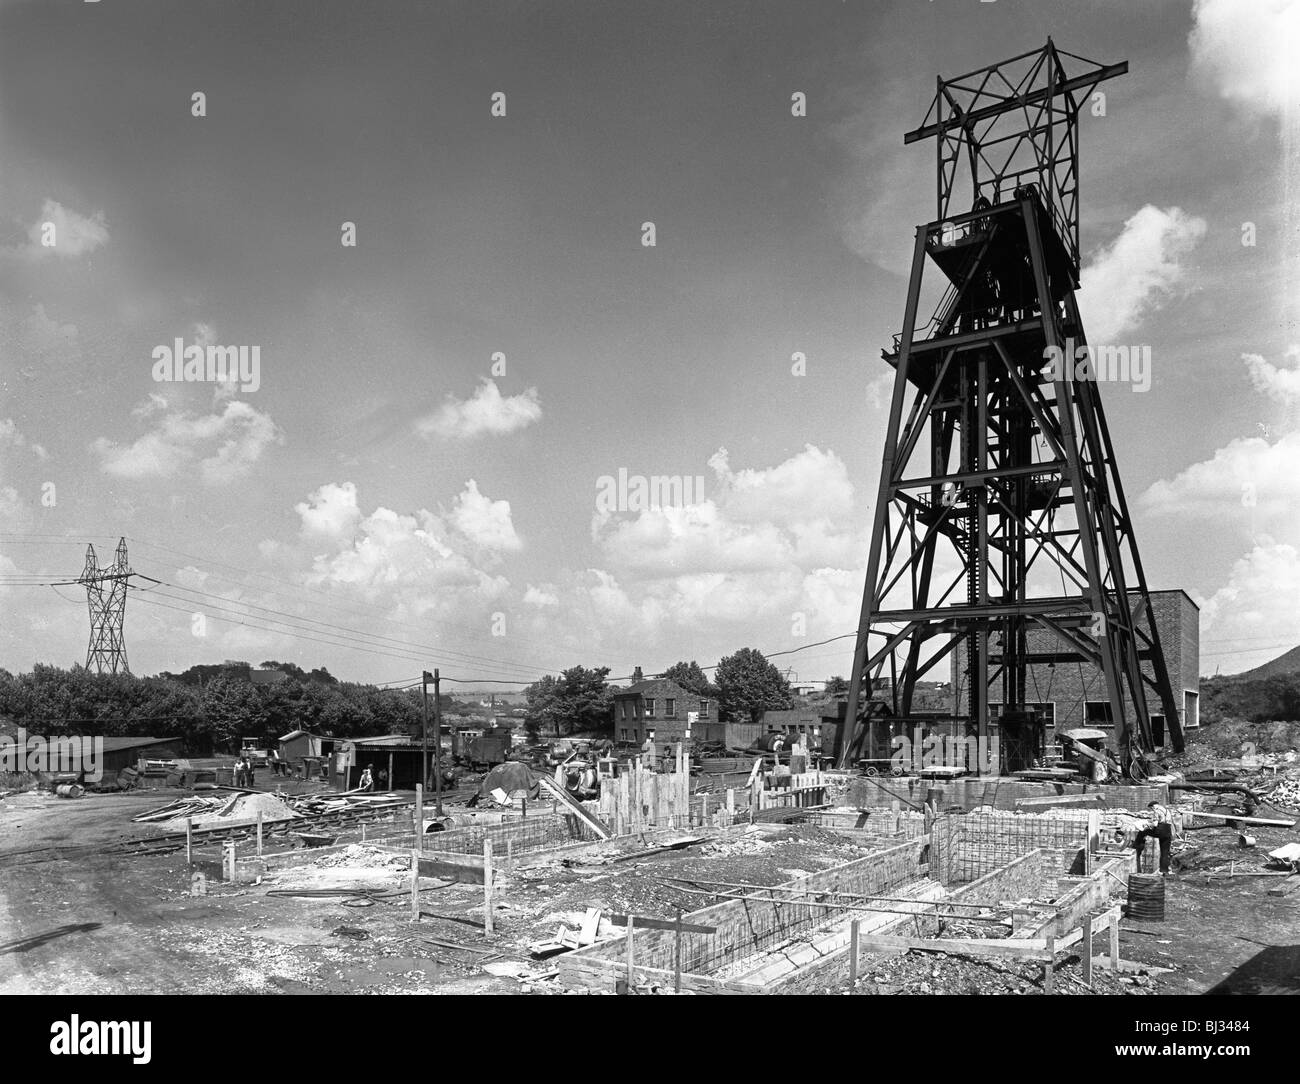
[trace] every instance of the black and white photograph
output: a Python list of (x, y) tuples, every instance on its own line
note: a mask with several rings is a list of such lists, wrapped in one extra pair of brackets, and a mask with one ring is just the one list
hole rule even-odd
[(371, 1068), (457, 1039), (489, 1002), (432, 1010), (397, 995), (585, 997), (540, 1008), (531, 1049), (625, 1058), (595, 1032), (631, 1019), (600, 997), (636, 997), (666, 1039), (748, 1051), (766, 1029), (742, 1004), (664, 999), (779, 995), (795, 1032), (837, 1034), (858, 1015), (942, 1058), (920, 1035), (950, 1010), (982, 1030), (1020, 1025), (1035, 1056), (1161, 1066), (1248, 1060), (1285, 1040), (1275, 998), (1300, 987), (1300, 0), (0, 0), (0, 994), (35, 1023), (18, 1031), (34, 1056), (181, 1070), (280, 1011), (250, 996), (298, 997), (275, 1043), (292, 1063), (295, 1023), (332, 1048), (329, 1020), (352, 1016)]

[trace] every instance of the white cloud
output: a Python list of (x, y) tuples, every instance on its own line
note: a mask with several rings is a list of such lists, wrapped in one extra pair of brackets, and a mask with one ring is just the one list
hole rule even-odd
[(302, 535), (309, 540), (323, 540), (329, 542), (343, 542), (350, 541), (362, 517), (357, 500), (357, 491), (354, 483), (346, 482), (341, 484), (327, 483), (318, 488), (307, 501), (294, 506), (302, 521)]
[(451, 395), (435, 412), (416, 422), (416, 432), (425, 437), (437, 436), (446, 439), (467, 439), (486, 434), (503, 435), (522, 429), (541, 418), (542, 410), (536, 388), (530, 388), (520, 395), (507, 397), (502, 395), (495, 381), (485, 378), (468, 400), (460, 400)]
[(524, 604), (540, 607), (554, 607), (559, 605), (559, 597), (554, 587), (548, 583), (540, 586), (529, 584), (523, 597)]
[(1194, 26), (1188, 37), (1193, 71), (1226, 99), (1260, 115), (1293, 113), (1300, 98), (1300, 70), (1295, 61), (1300, 52), (1300, 0), (1196, 0), (1193, 12)]
[(101, 459), (101, 469), (106, 473), (129, 479), (170, 478), (197, 469), (199, 479), (215, 486), (246, 476), (270, 445), (285, 441), (271, 417), (242, 402), (228, 402), (220, 412), (201, 416), (183, 412), (168, 413), (159, 419), (154, 429), (127, 445), (119, 445), (102, 437), (92, 442), (91, 449)]
[(1264, 539), (1234, 564), (1227, 583), (1207, 599), (1200, 599), (1204, 657), (1214, 659), (1217, 652), (1223, 652), (1221, 664), (1228, 671), (1248, 669), (1274, 658), (1284, 650), (1300, 642), (1300, 555), (1294, 545)]
[(804, 634), (809, 639), (841, 633), (853, 623), (861, 598), (867, 537), (854, 503), (854, 489), (842, 460), (832, 452), (811, 445), (769, 468), (733, 468), (729, 453), (722, 448), (707, 461), (714, 475), (707, 494), (691, 504), (596, 516), (592, 533), (604, 566), (569, 575), (557, 590), (560, 612), (545, 619), (549, 626), (582, 629), (593, 642), (635, 650), (646, 644), (695, 643), (700, 639), (784, 644)]
[(653, 508), (634, 515), (598, 512), (593, 521), (593, 537), (603, 551), (606, 562), (620, 575), (667, 577), (697, 574), (783, 573), (857, 559), (856, 538), (841, 526), (853, 502), (853, 487), (842, 459), (808, 444), (804, 450), (772, 468), (732, 470), (727, 449), (720, 449), (707, 461), (714, 474), (713, 496), (688, 505)]
[(449, 517), (451, 523), (470, 543), (489, 551), (516, 551), (522, 548), (522, 543), (516, 534), (512, 521), (509, 501), (493, 500), (480, 493), (476, 482), (472, 479), (466, 483), (466, 489), (457, 497)]
[(1119, 237), (1110, 245), (1100, 250), (1082, 271), (1079, 301), (1089, 341), (1097, 345), (1114, 343), (1117, 337), (1135, 328), (1146, 314), (1183, 286), (1188, 275), (1186, 258), (1205, 235), (1207, 222), (1176, 207), (1163, 209), (1147, 204), (1127, 220)]
[[(56, 201), (48, 198), (44, 201), (38, 220), (29, 227), (27, 252), (32, 255), (55, 255), (68, 258), (74, 258), (95, 250), (108, 242), (109, 236), (102, 211), (88, 217), (63, 206)], [(42, 243), (48, 234), (47, 225), (53, 225), (53, 245)]]
[(1238, 438), (1216, 451), (1211, 459), (1189, 466), (1171, 480), (1158, 480), (1139, 497), (1138, 506), (1147, 513), (1199, 517), (1216, 517), (1300, 538), (1300, 433), (1289, 433), (1272, 443), (1262, 438)]
[(471, 482), (454, 505), (453, 516), (463, 511), (459, 524), (422, 508), (406, 515), (381, 506), (366, 514), (360, 507), (354, 483), (324, 484), (294, 508), (301, 518), (303, 541), (316, 549), (309, 571), (299, 574), (305, 584), (345, 589), (368, 601), (391, 606), (395, 615), (419, 616), (473, 613), (475, 621), (484, 620), (482, 602), (502, 599), (510, 584), (479, 566), (500, 559), (485, 549), (485, 541), (502, 548), (515, 536), (508, 517), (508, 504), (483, 497)]
[(1290, 367), (1282, 368), (1272, 365), (1260, 355), (1248, 353), (1242, 355), (1254, 387), (1259, 392), (1279, 402), (1290, 406), (1300, 402), (1300, 368), (1294, 363), (1300, 363), (1300, 345), (1292, 345), (1285, 351), (1285, 357), (1293, 363)]

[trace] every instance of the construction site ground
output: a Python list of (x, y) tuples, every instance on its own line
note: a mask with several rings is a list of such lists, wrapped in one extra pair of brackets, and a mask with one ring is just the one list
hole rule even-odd
[[(671, 917), (715, 902), (672, 878), (769, 886), (859, 858), (875, 845), (811, 826), (757, 825), (614, 840), (574, 850), (523, 855), (497, 888), (493, 938), (483, 936), (483, 887), (422, 878), (422, 921), (411, 922), (408, 858), (360, 842), (360, 830), (346, 829), (339, 842), (355, 844), (300, 866), (273, 870), (258, 884), (224, 883), (215, 847), (199, 852), (192, 872), (179, 851), (162, 855), (113, 853), (104, 846), (142, 832), (129, 818), (161, 802), (157, 793), (96, 795), (65, 802), (46, 793), (9, 795), (0, 805), (0, 993), (471, 993), (559, 993), (554, 959), (533, 959), (527, 946), (554, 935), (558, 925), (577, 930), (587, 909)], [(1183, 868), (1169, 880), (1165, 922), (1123, 921), (1122, 957), (1170, 973), (1114, 976), (1098, 969), (1095, 992), (1108, 993), (1298, 992), (1300, 896), (1270, 897), (1271, 878), (1206, 876), (1221, 867), (1260, 869), (1264, 852), (1296, 838), (1293, 830), (1257, 829), (1257, 848), (1243, 851), (1232, 828), (1190, 832), (1176, 859)], [(856, 994), (1041, 993), (1042, 967), (914, 952), (864, 957)], [(1060, 956), (1056, 991), (1084, 993), (1078, 956)], [(344, 887), (352, 896), (276, 895), (272, 892), (319, 892)], [(667, 840), (707, 837), (676, 850), (659, 850)], [(193, 895), (193, 871), (204, 874), (207, 895)], [(388, 898), (366, 898), (363, 888)]]

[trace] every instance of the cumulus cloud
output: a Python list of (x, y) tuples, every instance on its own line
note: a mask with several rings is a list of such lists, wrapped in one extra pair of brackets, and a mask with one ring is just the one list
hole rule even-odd
[(1242, 360), (1246, 365), (1252, 384), (1257, 391), (1280, 403), (1293, 405), (1300, 402), (1300, 345), (1292, 345), (1285, 351), (1285, 356), (1292, 364), (1288, 367), (1275, 367), (1260, 355), (1251, 353), (1242, 354)]
[(1221, 96), (1251, 112), (1262, 115), (1281, 115), (1294, 110), (1300, 97), (1300, 72), (1295, 59), (1300, 53), (1300, 0), (1196, 0), (1193, 11), (1194, 24), (1188, 39), (1193, 72), (1217, 91)]
[(482, 602), (502, 599), (509, 586), (508, 580), (485, 569), (504, 549), (519, 548), (506, 501), (491, 501), (470, 481), (445, 517), (425, 509), (402, 513), (380, 506), (367, 513), (359, 505), (357, 487), (351, 482), (324, 484), (294, 507), (301, 520), (301, 539), (315, 550), (310, 569), (299, 577), (310, 585), (344, 588), (371, 602), (391, 604), (395, 612), (418, 616), (459, 611)]
[(494, 380), (484, 379), (469, 399), (461, 400), (451, 396), (434, 412), (416, 422), (416, 431), (423, 437), (437, 436), (446, 439), (467, 439), (487, 434), (504, 435), (524, 428), (540, 419), (542, 412), (537, 390), (531, 387), (518, 396), (503, 396)]
[(1081, 272), (1080, 304), (1089, 340), (1095, 344), (1113, 343), (1117, 337), (1135, 328), (1145, 315), (1186, 284), (1189, 269), (1185, 260), (1205, 235), (1207, 227), (1205, 220), (1188, 214), (1177, 207), (1162, 209), (1147, 204), (1127, 220), (1119, 237), (1112, 244), (1101, 249)]
[(770, 467), (736, 466), (726, 449), (719, 449), (707, 462), (712, 475), (704, 493), (694, 492), (692, 501), (635, 511), (597, 514), (592, 525), (600, 566), (569, 574), (554, 591), (560, 608), (545, 619), (553, 625), (584, 629), (598, 642), (620, 645), (695, 641), (697, 637), (787, 643), (793, 638), (838, 634), (853, 624), (861, 598), (867, 534), (854, 503), (854, 489), (843, 461), (833, 452), (811, 445)]
[(47, 198), (43, 203), (39, 218), (28, 229), (28, 245), (25, 251), (31, 255), (46, 255), (75, 258), (95, 250), (108, 242), (109, 234), (102, 211), (88, 217)]
[(1258, 437), (1238, 438), (1216, 451), (1211, 459), (1191, 465), (1172, 479), (1161, 479), (1150, 486), (1138, 499), (1138, 506), (1147, 513), (1218, 518), (1255, 524), (1275, 531), (1284, 526), (1300, 529), (1300, 433), (1289, 433), (1274, 442)]
[[(1203, 636), (1224, 652), (1223, 667), (1231, 671), (1245, 669), (1261, 664), (1281, 653), (1279, 645), (1289, 646), (1300, 642), (1300, 554), (1294, 545), (1266, 538), (1235, 562), (1226, 583), (1209, 597), (1200, 600)], [(1204, 649), (1203, 654), (1212, 659), (1216, 651)]]
[(458, 495), (449, 517), (450, 522), (462, 536), (475, 545), (489, 551), (516, 551), (522, 548), (522, 543), (514, 529), (509, 501), (493, 500), (480, 493), (476, 482), (470, 478), (464, 491)]
[[(231, 401), (220, 412), (204, 415), (179, 412), (166, 413), (156, 421), (153, 429), (124, 446), (102, 437), (92, 442), (91, 449), (99, 458), (101, 470), (116, 477), (139, 479), (175, 477), (197, 469), (200, 478), (205, 484), (218, 485), (246, 476), (270, 445), (284, 442), (283, 436), (269, 415), (259, 411), (242, 401)], [(144, 414), (156, 413), (152, 408)]]
[(553, 585), (545, 584), (538, 586), (529, 584), (523, 597), (524, 604), (539, 607), (554, 607), (559, 605), (559, 597)]

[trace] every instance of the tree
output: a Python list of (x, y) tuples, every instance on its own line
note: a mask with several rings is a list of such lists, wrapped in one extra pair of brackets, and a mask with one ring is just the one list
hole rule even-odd
[(747, 714), (751, 722), (757, 722), (764, 711), (790, 708), (792, 704), (790, 687), (783, 674), (756, 649), (744, 648), (734, 654), (721, 659), (715, 672), (719, 693), (719, 707), (734, 718)]
[(525, 689), (527, 708), (525, 719), (525, 727), (532, 733), (540, 734), (546, 725), (553, 727), (556, 735), (560, 734), (557, 713), (557, 692), (558, 680), (552, 675), (546, 675)]
[(660, 677), (673, 681), (682, 688), (704, 698), (717, 699), (719, 695), (719, 688), (710, 681), (696, 661), (688, 662), (677, 662), (662, 673)]
[(833, 676), (825, 682), (824, 691), (825, 695), (834, 695), (849, 692), (849, 683), (843, 676)]
[(557, 737), (561, 734), (603, 729), (612, 725), (611, 694), (606, 682), (609, 668), (588, 669), (579, 665), (564, 671), (558, 678), (548, 674), (524, 690), (528, 704), (526, 728), (530, 721), (539, 732), (543, 724), (550, 723)]

